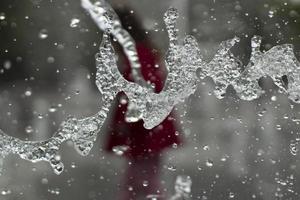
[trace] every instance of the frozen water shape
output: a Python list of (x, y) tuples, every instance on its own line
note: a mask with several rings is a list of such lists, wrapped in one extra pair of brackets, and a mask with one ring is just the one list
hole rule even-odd
[[(258, 80), (262, 77), (267, 76), (271, 77), (280, 90), (288, 95), (293, 102), (300, 103), (300, 65), (295, 56), (291, 45), (284, 45), (276, 46), (266, 52), (260, 52), (261, 37), (255, 36), (252, 40), (252, 53), (250, 61), (246, 67), (242, 67), (239, 62), (229, 50), (240, 40), (236, 38), (223, 42), (213, 59), (209, 62), (203, 61), (198, 43), (193, 36), (186, 36), (181, 44), (178, 39), (176, 24), (178, 13), (176, 9), (170, 8), (166, 13), (164, 18), (170, 41), (170, 46), (166, 58), (166, 65), (169, 73), (164, 87), (161, 93), (154, 93), (152, 89), (141, 84), (129, 82), (122, 76), (118, 70), (115, 58), (115, 53), (109, 37), (110, 33), (115, 36), (123, 47), (135, 69), (139, 69), (137, 55), (132, 38), (122, 29), (113, 10), (103, 0), (92, 4), (87, 0), (82, 0), (83, 7), (87, 9), (99, 27), (104, 33), (99, 52), (96, 56), (96, 65), (97, 69), (96, 84), (102, 95), (102, 105), (98, 113), (93, 116), (81, 119), (70, 117), (63, 122), (56, 133), (46, 141), (24, 141), (10, 136), (0, 131), (0, 152), (1, 166), (4, 158), (10, 154), (17, 154), (23, 159), (33, 162), (42, 161), (49, 162), (56, 174), (62, 173), (64, 166), (58, 153), (61, 144), (68, 140), (73, 141), (75, 148), (80, 155), (84, 156), (88, 155), (107, 116), (113, 100), (118, 92), (125, 92), (129, 99), (129, 111), (136, 111), (128, 114), (128, 116), (144, 120), (144, 127), (150, 129), (160, 124), (169, 114), (175, 105), (183, 101), (189, 96), (194, 93), (200, 80), (210, 76), (215, 83), (215, 94), (217, 98), (223, 98), (228, 86), (232, 85), (241, 99), (250, 101), (257, 98), (264, 93), (258, 84)], [(282, 76), (286, 76), (288, 83), (284, 83)], [(135, 76), (138, 77), (138, 71)]]

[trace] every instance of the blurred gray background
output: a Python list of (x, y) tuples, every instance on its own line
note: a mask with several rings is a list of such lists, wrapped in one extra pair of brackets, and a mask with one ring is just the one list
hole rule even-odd
[[(226, 199), (293, 200), (299, 199), (300, 186), (299, 155), (292, 155), (290, 147), (298, 137), (300, 117), (300, 106), (289, 101), (286, 96), (279, 93), (270, 79), (264, 78), (259, 82), (267, 93), (257, 100), (250, 102), (241, 101), (230, 87), (225, 98), (219, 101), (212, 94), (214, 84), (208, 77), (199, 86), (196, 93), (177, 107), (184, 130), (184, 147), (165, 152), (161, 180), (168, 195), (174, 194), (174, 181), (178, 175), (189, 175), (192, 180), (192, 199), (211, 200)], [(0, 127), (8, 134), (22, 139), (33, 140), (42, 140), (50, 137), (62, 121), (69, 115), (80, 117), (92, 115), (100, 105), (100, 94), (95, 87), (95, 62), (94, 58), (101, 40), (101, 33), (86, 13), (81, 9), (79, 0), (0, 0)], [(149, 36), (163, 56), (168, 48), (168, 40), (163, 21), (163, 14), (171, 6), (179, 8), (181, 18), (179, 23), (180, 35), (193, 34), (198, 40), (206, 60), (211, 59), (220, 42), (236, 36), (241, 37), (241, 42), (232, 50), (246, 65), (250, 55), (250, 40), (253, 35), (263, 35), (263, 50), (267, 50), (278, 44), (289, 43), (294, 44), (296, 56), (299, 60), (300, 44), (300, 0), (138, 0), (109, 0), (113, 6), (130, 6), (149, 32)], [(116, 199), (124, 171), (124, 159), (115, 155), (108, 155), (101, 150), (106, 136), (99, 132), (99, 138), (91, 154), (86, 157), (79, 156), (69, 143), (64, 144), (61, 150), (62, 159), (66, 166), (65, 172), (57, 177), (47, 163), (30, 163), (12, 155), (4, 160), (4, 172), (0, 179), (0, 200), (50, 200)], [(80, 22), (71, 25), (73, 19)]]

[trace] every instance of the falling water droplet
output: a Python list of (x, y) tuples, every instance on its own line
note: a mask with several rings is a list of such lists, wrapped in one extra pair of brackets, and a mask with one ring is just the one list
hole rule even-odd
[(55, 62), (55, 58), (51, 56), (50, 55), (47, 59), (47, 61), (50, 65), (51, 64)]
[(31, 127), (33, 126), (28, 126), (25, 128), (25, 132), (28, 134), (33, 132), (35, 130)]
[(146, 179), (144, 182), (143, 180), (143, 186), (146, 187), (150, 184), (149, 183)]
[(40, 31), (38, 35), (39, 38), (43, 40), (47, 38), (48, 38), (48, 30), (47, 29), (44, 29), (40, 30)]
[(210, 148), (209, 145), (204, 145), (203, 148), (203, 150), (207, 151), (211, 149)]
[(175, 165), (169, 164), (167, 167), (168, 170), (172, 171), (176, 171), (177, 169)]
[(74, 19), (71, 19), (70, 27), (72, 28), (76, 28), (78, 25), (80, 21), (80, 19), (76, 18), (72, 18)]
[(4, 69), (8, 70), (11, 69), (12, 65), (11, 61), (7, 60), (6, 60), (3, 65)]
[(7, 189), (5, 189), (1, 191), (1, 195), (5, 196), (11, 194), (11, 190)]
[(48, 192), (51, 194), (55, 195), (59, 195), (60, 193), (60, 189), (59, 188), (55, 188), (53, 189), (48, 189)]
[(57, 108), (54, 106), (52, 106), (47, 110), (51, 113), (53, 113), (57, 111)]
[(297, 144), (295, 143), (291, 143), (290, 146), (290, 153), (295, 156), (297, 155), (298, 151)]
[(276, 100), (277, 102), (277, 97), (276, 96), (272, 96), (271, 99), (271, 101), (275, 102)]
[(41, 183), (45, 185), (49, 183), (47, 182), (49, 182), (47, 178), (42, 178), (41, 181)]
[(24, 95), (28, 97), (32, 95), (32, 91), (30, 90), (26, 90), (24, 94), (26, 94)]
[(123, 145), (119, 145), (121, 146), (117, 146), (113, 147), (112, 151), (116, 154), (116, 155), (121, 156), (127, 151), (129, 150), (129, 146)]
[(5, 17), (5, 13), (0, 13), (0, 20), (5, 20), (6, 16)]
[(232, 199), (235, 197), (235, 194), (232, 192), (229, 193), (229, 198)]
[(71, 168), (74, 168), (72, 169), (76, 168), (76, 165), (73, 161), (71, 164)]
[(272, 18), (274, 17), (274, 11), (270, 10), (268, 13), (268, 15), (271, 19)]
[(210, 159), (209, 158), (206, 162), (206, 166), (209, 167), (213, 167), (213, 161)]
[(163, 195), (154, 194), (150, 194), (146, 196), (146, 199), (151, 200), (159, 200), (162, 196)]

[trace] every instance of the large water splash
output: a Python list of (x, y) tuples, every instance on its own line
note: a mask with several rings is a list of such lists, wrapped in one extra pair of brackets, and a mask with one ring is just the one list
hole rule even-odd
[[(157, 94), (147, 87), (125, 80), (118, 70), (115, 58), (115, 53), (108, 34), (114, 34), (113, 21), (117, 21), (111, 8), (103, 5), (104, 1), (92, 4), (87, 0), (82, 0), (84, 6), (89, 12), (101, 29), (105, 31), (96, 61), (97, 72), (96, 79), (96, 84), (102, 95), (102, 105), (99, 112), (93, 116), (82, 119), (71, 117), (63, 122), (56, 133), (48, 140), (39, 142), (31, 141), (23, 141), (8, 135), (0, 131), (0, 161), (9, 154), (17, 154), (22, 158), (33, 162), (48, 161), (58, 175), (64, 170), (58, 151), (62, 143), (68, 140), (73, 141), (75, 149), (84, 156), (89, 153), (106, 118), (113, 100), (118, 92), (124, 91), (129, 99), (129, 106), (135, 109), (134, 117), (144, 120), (144, 127), (150, 129), (160, 124), (169, 114), (175, 105), (183, 101), (189, 96), (195, 92), (198, 82), (205, 77), (211, 77), (215, 83), (215, 94), (217, 98), (223, 98), (228, 86), (232, 84), (241, 100), (254, 100), (264, 93), (258, 84), (260, 77), (269, 76), (273, 79), (275, 84), (294, 102), (299, 103), (300, 90), (299, 92), (300, 78), (299, 63), (296, 59), (291, 45), (276, 46), (266, 52), (260, 52), (261, 37), (255, 36), (252, 40), (252, 55), (249, 64), (244, 68), (229, 50), (240, 40), (235, 38), (222, 43), (213, 59), (209, 62), (203, 61), (198, 43), (193, 36), (186, 36), (182, 43), (178, 41), (176, 23), (178, 13), (176, 9), (172, 8), (167, 11), (164, 17), (170, 40), (170, 45), (166, 59), (166, 64), (168, 71), (168, 76), (162, 92)], [(128, 53), (129, 60), (136, 61), (136, 53)], [(288, 84), (283, 84), (282, 76), (287, 76)], [(127, 43), (120, 42), (125, 50)]]

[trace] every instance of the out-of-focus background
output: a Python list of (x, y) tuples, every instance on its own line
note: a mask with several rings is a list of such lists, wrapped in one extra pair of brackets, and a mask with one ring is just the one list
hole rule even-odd
[[(168, 195), (174, 194), (174, 183), (177, 175), (189, 175), (193, 181), (191, 199), (211, 200), (224, 199), (295, 200), (300, 198), (300, 185), (299, 156), (292, 151), (300, 126), (300, 106), (289, 101), (287, 97), (279, 93), (270, 79), (263, 78), (260, 83), (267, 93), (257, 100), (250, 102), (240, 100), (235, 95), (233, 90), (229, 88), (225, 98), (220, 100), (211, 95), (214, 87), (212, 80), (208, 78), (198, 87), (197, 92), (176, 108), (184, 129), (184, 144), (182, 148), (169, 149), (163, 156), (164, 162), (162, 169), (161, 181)], [(100, 106), (100, 95), (95, 85), (95, 56), (101, 41), (102, 33), (80, 6), (80, 0), (0, 0), (0, 126), (7, 134), (26, 140), (41, 140), (49, 138), (68, 115), (79, 117), (89, 116), (95, 113)], [(232, 50), (246, 65), (250, 56), (250, 40), (253, 35), (263, 35), (263, 51), (279, 44), (288, 43), (294, 44), (296, 57), (300, 59), (300, 0), (138, 0), (108, 0), (115, 7), (126, 6), (132, 8), (133, 12), (143, 23), (148, 32), (149, 37), (163, 57), (168, 47), (168, 40), (163, 21), (163, 14), (170, 6), (177, 7), (180, 12), (179, 27), (181, 36), (192, 33), (198, 40), (206, 60), (211, 59), (221, 41), (240, 36), (241, 42)], [(61, 149), (62, 158), (66, 166), (65, 172), (59, 176), (55, 175), (49, 165), (42, 162), (34, 164), (12, 155), (4, 160), (4, 172), (0, 179), (0, 199), (7, 200), (19, 199), (26, 200), (70, 199), (74, 200), (91, 199), (116, 199), (121, 187), (125, 158), (107, 154), (102, 149), (105, 137), (100, 131), (98, 140), (91, 154), (86, 157), (78, 156), (71, 144), (65, 143)]]

